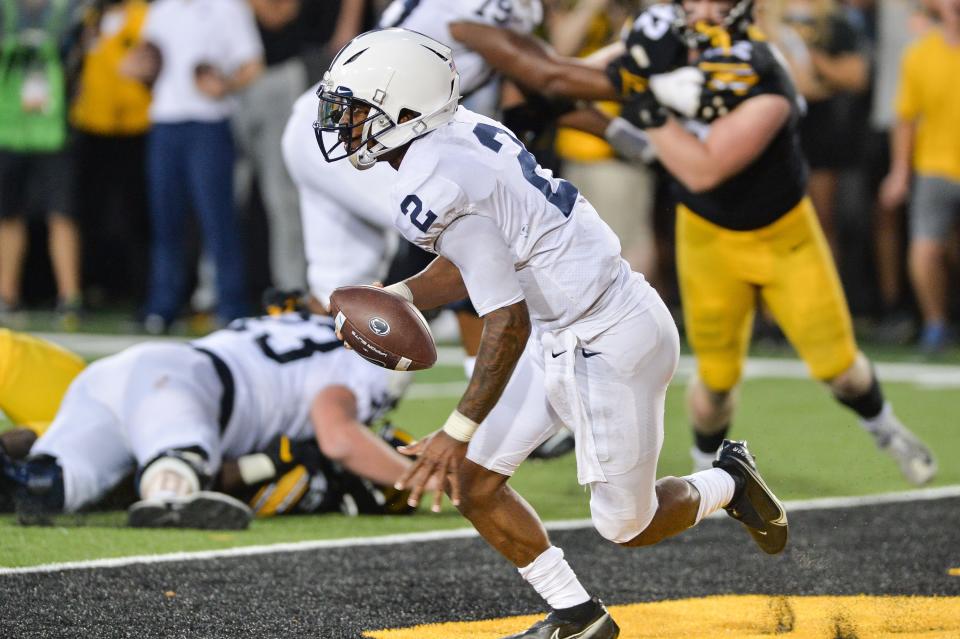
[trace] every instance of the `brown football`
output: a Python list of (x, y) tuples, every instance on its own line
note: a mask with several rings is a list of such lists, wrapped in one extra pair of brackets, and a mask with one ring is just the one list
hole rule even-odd
[(370, 286), (348, 286), (334, 289), (330, 299), (337, 329), (347, 344), (361, 356), (376, 365), (395, 370), (421, 370), (429, 368), (435, 364), (437, 357), (436, 345), (429, 327), (424, 317), (413, 305), (402, 298), (381, 288)]

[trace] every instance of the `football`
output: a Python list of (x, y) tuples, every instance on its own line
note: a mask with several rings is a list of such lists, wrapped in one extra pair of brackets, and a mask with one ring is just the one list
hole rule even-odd
[(331, 308), (334, 314), (336, 327), (346, 343), (361, 356), (373, 363), (386, 368), (403, 371), (423, 370), (435, 365), (437, 354), (434, 339), (426, 320), (418, 309), (401, 297), (380, 288), (372, 286), (348, 286), (335, 289), (331, 296)]

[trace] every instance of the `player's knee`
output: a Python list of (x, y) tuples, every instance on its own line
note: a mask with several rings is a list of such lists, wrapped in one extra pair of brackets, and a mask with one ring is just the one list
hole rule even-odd
[(637, 545), (637, 540), (642, 539), (644, 531), (648, 528), (653, 515), (640, 518), (628, 514), (600, 512), (592, 509), (592, 521), (595, 528), (602, 537), (616, 544), (628, 546)]
[(19, 469), (15, 494), (16, 507), (21, 523), (46, 523), (35, 518), (62, 512), (65, 506), (65, 496), (63, 470), (55, 457), (48, 455), (37, 455), (27, 459)]
[(647, 516), (639, 520), (635, 520), (632, 525), (624, 527), (620, 537), (612, 540), (624, 547), (634, 547), (654, 545), (695, 524), (695, 514), (699, 496), (692, 484), (681, 478), (666, 476), (657, 481), (655, 489), (656, 499), (655, 505), (647, 511)]
[(643, 534), (653, 519), (657, 509), (657, 502), (652, 490), (647, 494), (637, 494), (633, 491), (608, 484), (591, 486), (591, 517), (595, 528), (600, 535), (611, 542), (623, 545), (629, 545)]
[(209, 487), (212, 481), (212, 474), (209, 467), (207, 454), (197, 446), (185, 449), (174, 449), (165, 451), (143, 466), (137, 486), (141, 499), (162, 499), (187, 495)]
[(861, 353), (857, 353), (851, 365), (846, 368), (839, 374), (829, 379), (827, 383), (834, 395), (840, 398), (847, 398), (860, 396), (869, 391), (874, 381), (874, 372), (868, 359)]

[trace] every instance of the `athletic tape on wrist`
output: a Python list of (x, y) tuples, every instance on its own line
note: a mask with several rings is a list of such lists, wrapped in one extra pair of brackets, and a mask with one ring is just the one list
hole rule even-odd
[(384, 290), (399, 296), (411, 303), (413, 303), (413, 294), (409, 287), (404, 282), (398, 282), (385, 287)]
[(241, 478), (246, 485), (254, 485), (273, 478), (276, 476), (276, 468), (269, 456), (263, 453), (256, 453), (240, 457), (237, 461), (238, 468)]
[(470, 441), (479, 426), (476, 422), (465, 416), (455, 409), (448, 418), (442, 429), (447, 434), (457, 440), (465, 443)]

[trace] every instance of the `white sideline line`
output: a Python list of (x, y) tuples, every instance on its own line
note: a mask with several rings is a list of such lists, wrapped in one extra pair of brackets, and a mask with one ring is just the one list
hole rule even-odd
[[(69, 570), (123, 567), (132, 565), (204, 560), (348, 547), (416, 543), (444, 540), (473, 538), (478, 534), (471, 527), (458, 529), (367, 537), (357, 537), (248, 546), (217, 550), (146, 555), (46, 564), (28, 567), (8, 568), (0, 567), (0, 575), (51, 573)], [(960, 484), (941, 487), (863, 496), (837, 497), (792, 501), (785, 502), (788, 512), (845, 508), (883, 504), (924, 501), (956, 497), (960, 497)], [(591, 528), (592, 522), (588, 519), (548, 521), (545, 527), (552, 531)]]

